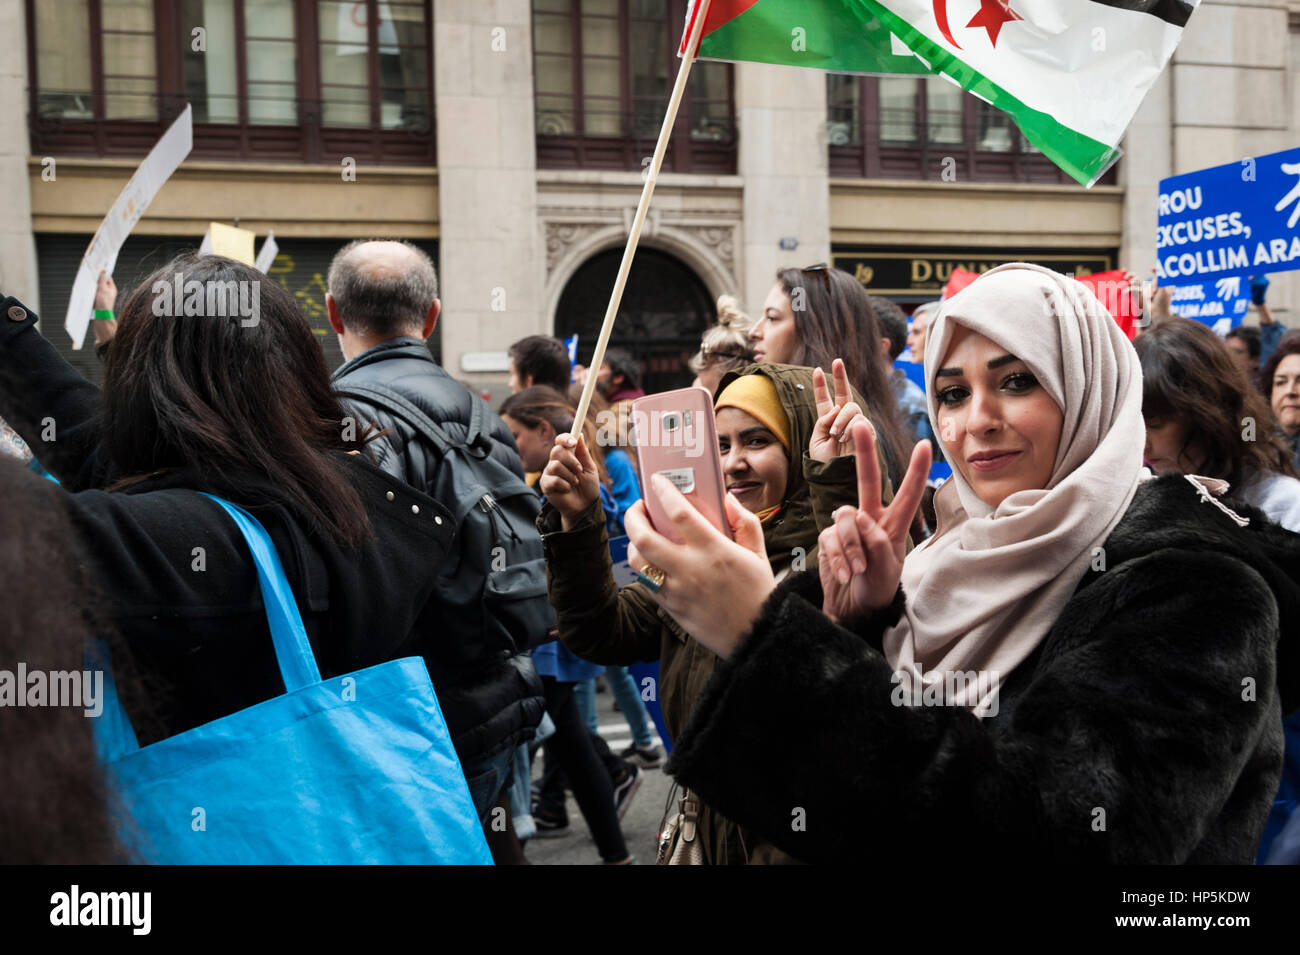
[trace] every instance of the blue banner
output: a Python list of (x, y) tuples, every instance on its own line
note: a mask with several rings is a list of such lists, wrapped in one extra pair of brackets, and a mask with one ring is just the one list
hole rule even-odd
[[(923, 364), (905, 360), (901, 357), (894, 362), (894, 368), (903, 370), (909, 379), (925, 393), (926, 387)], [(952, 475), (951, 465), (937, 456), (932, 463), (928, 479), (928, 484), (933, 487), (938, 487)], [(903, 354), (911, 354), (909, 350)]]
[(571, 370), (576, 363), (579, 335), (575, 334), (563, 340), (562, 341), (569, 355)]
[(1162, 285), (1187, 286), (1229, 276), (1248, 276), (1300, 268), (1300, 147), (1160, 180), (1157, 234), (1157, 273)]
[[(901, 356), (893, 362), (895, 369), (902, 370), (906, 376), (924, 393), (926, 387), (923, 363), (906, 360)], [(904, 353), (910, 355), (910, 349)]]
[(1175, 314), (1199, 321), (1210, 326), (1222, 337), (1231, 329), (1240, 325), (1250, 306), (1251, 297), (1249, 280), (1240, 276), (1230, 276), (1195, 285), (1180, 286), (1173, 289), (1171, 309)]

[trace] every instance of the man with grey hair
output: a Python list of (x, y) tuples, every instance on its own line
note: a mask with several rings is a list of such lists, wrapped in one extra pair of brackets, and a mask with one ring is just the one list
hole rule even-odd
[[(426, 344), (440, 314), (437, 277), (432, 261), (422, 250), (405, 241), (352, 241), (336, 254), (329, 269), (326, 306), (346, 361), (333, 375), (334, 386), (354, 416), (358, 432), (371, 422), (385, 433), (367, 446), (377, 466), (438, 499), (434, 486), (444, 455), (425, 435), (433, 432), (419, 417), (430, 419), (448, 440), (470, 446), (475, 457), (487, 456), (505, 467), (527, 496), (520, 459), (510, 430), (482, 399), (468, 391), (435, 362)], [(495, 854), (494, 831), (485, 824), (490, 811), (499, 801), (514, 750), (532, 737), (544, 709), (541, 683), (527, 653), (492, 650), (492, 663), (448, 664), (430, 673), (475, 804)], [(444, 596), (441, 612), (446, 623), (449, 661), (481, 661), (480, 640), (453, 625), (468, 618), (463, 607), (484, 605), (486, 584), (464, 557), (450, 579), (439, 578), (434, 593)], [(476, 501), (440, 500), (453, 514), (460, 515)], [(522, 520), (517, 527), (508, 525), (515, 538), (539, 532)], [(497, 497), (502, 499), (511, 480), (497, 469)], [(391, 639), (399, 635), (377, 634), (377, 639)]]
[(349, 360), (382, 343), (400, 337), (414, 337), (426, 342), (434, 330), (440, 313), (436, 272), (430, 258), (418, 247), (403, 241), (357, 241), (348, 244), (335, 255), (328, 272), (326, 301), (330, 324), (338, 336), (345, 359)]
[[(333, 375), (336, 390), (346, 393), (351, 385), (377, 384), (392, 388), (440, 425), (459, 425), (468, 430), (475, 402), (482, 402), (451, 377), (433, 359), (426, 344), (435, 329), (441, 311), (436, 270), (425, 252), (406, 241), (358, 240), (347, 244), (333, 258), (328, 273), (326, 303), (330, 325), (337, 334), (345, 362)], [(348, 402), (365, 422), (377, 422), (391, 433), (371, 443), (374, 460), (382, 469), (423, 490), (438, 463), (434, 451), (417, 440), (415, 427), (383, 410), (351, 398)], [(522, 477), (521, 465), (512, 435), (498, 416), (489, 412), (486, 419), (492, 457)]]

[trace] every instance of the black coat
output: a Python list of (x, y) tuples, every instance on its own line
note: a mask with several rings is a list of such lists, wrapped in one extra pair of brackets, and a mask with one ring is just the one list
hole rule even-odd
[[(384, 342), (345, 362), (332, 374), (335, 390), (346, 393), (350, 385), (378, 385), (396, 391), (456, 438), (465, 438), (473, 404), (483, 400), (469, 392), (434, 361), (424, 343), (412, 337), (401, 337)], [(406, 421), (357, 397), (344, 400), (362, 420), (390, 431), (366, 447), (371, 457), (382, 469), (425, 491), (439, 462), (429, 442), (416, 437), (415, 429)], [(522, 465), (512, 435), (500, 417), (486, 408), (484, 417), (491, 446), (490, 456), (523, 479)]]
[(997, 716), (980, 720), (961, 707), (893, 705), (892, 670), (880, 650), (883, 631), (897, 621), (905, 598), (901, 591), (891, 607), (844, 630), (821, 614), (821, 582), (809, 573), (788, 580), (769, 598), (753, 631), (714, 676), (666, 768), (722, 812), (806, 862), (881, 862), (893, 859), (952, 859), (958, 864), (999, 862), (1252, 863), (1279, 779), (1283, 750), (1282, 717), (1300, 704), (1300, 536), (1284, 530), (1247, 505), (1232, 505), (1252, 523), (1242, 529), (1179, 475), (1144, 484), (1104, 545), (1105, 570), (1089, 570), (1044, 641), (1003, 683)]
[[(341, 465), (361, 497), (371, 524), (371, 536), (356, 550), (336, 543), (299, 504), (257, 474), (222, 481), (200, 470), (172, 473), (112, 494), (97, 489), (109, 478), (99, 449), (98, 390), (68, 365), (34, 327), (34, 315), (15, 323), (8, 314), (20, 304), (9, 298), (0, 303), (0, 410), (69, 493), (32, 475), (21, 501), (7, 501), (1, 506), (50, 507), (61, 496), (107, 614), (125, 640), (147, 685), (155, 725), (140, 734), (142, 744), (195, 726), (285, 692), (275, 660), (254, 566), (242, 535), (222, 509), (196, 492), (204, 490), (243, 506), (263, 523), (275, 544), (324, 678), (405, 656), (424, 657), (459, 754), (467, 765), (531, 738), (545, 706), (529, 659), (503, 660), (487, 670), (469, 673), (442, 663), (442, 608), (430, 597), (439, 568), (453, 553), (453, 519), (443, 505), (357, 456), (339, 453)], [(41, 419), (55, 418), (56, 441), (42, 441)]]

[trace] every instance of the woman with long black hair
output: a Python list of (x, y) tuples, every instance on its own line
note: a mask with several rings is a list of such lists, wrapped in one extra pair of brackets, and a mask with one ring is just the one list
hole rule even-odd
[(542, 713), (541, 687), (526, 656), (471, 659), (468, 650), (443, 640), (442, 607), (431, 597), (440, 568), (448, 561), (454, 518), (440, 503), (363, 460), (371, 433), (342, 406), (333, 392), (321, 347), (292, 295), (254, 269), (221, 257), (184, 255), (160, 269), (131, 294), (119, 314), (119, 330), (107, 354), (103, 393), (71, 368), (35, 328), (36, 316), (11, 297), (0, 308), (0, 413), (26, 439), (38, 459), (62, 482), (62, 502), (92, 579), (105, 596), (104, 613), (120, 634), (148, 685), (156, 728), (140, 735), (144, 746), (284, 693), (253, 561), (240, 530), (205, 491), (245, 508), (268, 530), (292, 589), (321, 673), (326, 678), (405, 656), (420, 655), (427, 665), (481, 819), (492, 805), (512, 748), (530, 736)]

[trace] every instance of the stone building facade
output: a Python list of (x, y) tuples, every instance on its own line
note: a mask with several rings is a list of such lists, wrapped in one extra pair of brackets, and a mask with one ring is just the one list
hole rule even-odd
[[(979, 105), (918, 81), (832, 80), (818, 72), (740, 63), (708, 74), (717, 89), (682, 136), (701, 159), (670, 164), (660, 178), (642, 240), (644, 263), (625, 322), (660, 385), (680, 380), (683, 361), (716, 296), (730, 292), (757, 314), (779, 267), (833, 261), (905, 307), (936, 296), (946, 271), (1031, 255), (1069, 270), (1115, 268), (1146, 272), (1154, 262), (1156, 190), (1161, 177), (1300, 145), (1300, 0), (1201, 0), (1172, 63), (1145, 101), (1123, 144), (1126, 153), (1108, 177), (1089, 190), (1064, 180)], [(340, 173), (340, 150), (354, 147), (319, 128), (313, 145), (265, 144), (268, 130), (288, 137), (292, 130), (246, 122), (230, 130), (248, 141), (243, 155), (220, 159), (222, 127), (205, 126), (203, 144), (167, 185), (136, 228), (120, 270), (146, 273), (166, 251), (196, 244), (210, 221), (234, 222), (263, 235), (273, 228), (283, 251), (272, 270), (298, 295), (333, 358), (338, 356), (323, 321), (323, 268), (332, 249), (353, 236), (399, 236), (420, 242), (437, 256), (444, 309), (436, 351), (450, 372), (499, 398), (504, 395), (503, 353), (511, 341), (533, 333), (592, 335), (642, 187), (641, 166), (654, 137), (624, 138), (622, 159), (591, 160), (576, 115), (595, 129), (601, 97), (617, 106), (617, 96), (600, 89), (601, 70), (637, 59), (637, 30), (661, 16), (669, 33), (686, 0), (411, 0), (364, 0), (350, 9), (360, 58), (370, 14), (370, 61), (387, 64), (401, 44), (381, 33), (385, 19), (421, 18), (430, 41), (431, 144), (427, 155), (396, 137), (390, 92), (374, 94), (375, 135), (356, 146), (354, 182)], [(0, 0), (0, 33), (28, 39), (28, 54), (0, 62), (0, 105), (11, 133), (0, 145), (0, 288), (45, 308), (46, 333), (57, 341), (77, 250), (87, 240), (150, 143), (143, 125), (132, 139), (77, 142), (75, 120), (52, 123), (38, 66), (53, 55), (34, 0)], [(316, 73), (298, 59), (299, 115), (321, 123), (300, 94), (342, 63), (344, 21), (307, 0), (224, 0), (205, 11), (269, 9), (278, 2), (321, 53)], [(170, 67), (163, 36), (184, 38), (187, 25), (150, 0), (87, 0), (96, 18), (90, 38), (115, 36), (110, 18), (131, 14), (153, 35), (162, 118), (181, 91), (167, 76), (192, 77), (189, 58)], [(1276, 274), (1269, 301), (1293, 311), (1300, 289), (1297, 273)], [(570, 95), (560, 53), (570, 43), (584, 46), (577, 101)], [(621, 60), (592, 53), (616, 27), (624, 38)], [(640, 77), (632, 77), (622, 107), (645, 114)], [(239, 69), (265, 69), (250, 53)], [(42, 175), (53, 158), (57, 176)]]

